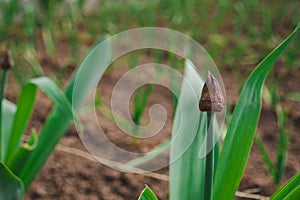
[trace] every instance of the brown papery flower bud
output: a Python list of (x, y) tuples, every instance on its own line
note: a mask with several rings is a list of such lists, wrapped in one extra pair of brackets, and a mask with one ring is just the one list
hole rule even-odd
[(6, 70), (8, 70), (14, 66), (14, 61), (9, 50), (6, 50), (4, 54), (4, 56), (3, 60), (2, 60), (0, 65), (1, 69)]
[(202, 90), (201, 98), (199, 102), (199, 109), (204, 112), (220, 112), (224, 109), (225, 105), (225, 102), (223, 94), (220, 88), (220, 86), (216, 78), (209, 72), (208, 73), (208, 77), (206, 81)]

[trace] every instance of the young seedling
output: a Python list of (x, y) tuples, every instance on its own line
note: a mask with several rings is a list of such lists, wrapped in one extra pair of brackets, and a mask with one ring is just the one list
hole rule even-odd
[(206, 157), (205, 172), (204, 200), (209, 200), (212, 198), (214, 171), (214, 147), (213, 149), (215, 139), (214, 138), (213, 126), (214, 116), (214, 112), (219, 112), (223, 110), (225, 106), (225, 103), (223, 95), (218, 82), (216, 78), (208, 71), (208, 77), (206, 81), (202, 90), (201, 98), (199, 102), (199, 109), (203, 112), (207, 112), (207, 130), (206, 149), (208, 153)]
[[(31, 182), (47, 160), (49, 154), (52, 152), (55, 145), (51, 144), (61, 138), (70, 125), (71, 122), (74, 118), (74, 114), (70, 100), (59, 88), (52, 80), (47, 77), (42, 77), (31, 79), (25, 84), (18, 99), (17, 105), (5, 99), (5, 88), (8, 71), (15, 64), (8, 50), (6, 51), (0, 64), (0, 70), (1, 74), (0, 81), (0, 106), (0, 164), (0, 199), (14, 199), (19, 200), (23, 199), (25, 193)], [(38, 135), (34, 133), (31, 134), (27, 142), (23, 142), (23, 135), (30, 119), (32, 113), (38, 87), (54, 102), (55, 108), (48, 118)], [(71, 85), (75, 83), (71, 81)]]

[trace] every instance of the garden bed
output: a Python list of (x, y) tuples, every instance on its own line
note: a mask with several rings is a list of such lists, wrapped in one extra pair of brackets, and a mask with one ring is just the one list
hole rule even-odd
[[(168, 182), (163, 180), (166, 176), (153, 178), (146, 175), (126, 173), (119, 172), (91, 159), (88, 155), (66, 150), (66, 146), (83, 151), (86, 151), (77, 134), (75, 128), (71, 128), (62, 140), (59, 145), (49, 159), (47, 163), (32, 185), (26, 199), (101, 199), (108, 200), (137, 199), (139, 193), (143, 188), (145, 184), (149, 185), (157, 195), (159, 199), (168, 199)], [(256, 193), (265, 196), (270, 196), (274, 191), (272, 179), (264, 164), (260, 153), (255, 144), (254, 144), (239, 190), (248, 193)], [(293, 176), (300, 168), (300, 150), (299, 146), (300, 140), (298, 131), (300, 127), (299, 122), (299, 103), (291, 102), (285, 103), (293, 108), (289, 114), (288, 126), (294, 126), (295, 127), (291, 135), (286, 168), (283, 179), (283, 183)], [(258, 129), (267, 147), (273, 158), (275, 157), (276, 147), (276, 140), (278, 136), (278, 130), (275, 112), (264, 104)], [(124, 148), (132, 149), (132, 140), (128, 137), (122, 137), (120, 130), (116, 127), (112, 121), (102, 116), (100, 116), (102, 126), (118, 145)], [(231, 72), (225, 69), (222, 74), (226, 88), (228, 104), (234, 106), (238, 95), (237, 87)], [(122, 68), (119, 68), (103, 78), (101, 83), (107, 92), (104, 92), (104, 99), (108, 100), (113, 84), (122, 73)], [(37, 126), (45, 121), (45, 115), (49, 109), (44, 106), (51, 103), (45, 103), (44, 95), (40, 95), (35, 108), (44, 108), (38, 112), (35, 112), (31, 124)], [(164, 88), (158, 87), (154, 92), (149, 102), (150, 106), (154, 101), (158, 101), (165, 105), (170, 104), (170, 95), (168, 90)], [(168, 133), (154, 141), (156, 144), (161, 139), (169, 137), (171, 129), (172, 109), (167, 107), (168, 115), (168, 121), (163, 130)], [(300, 90), (293, 84), (300, 78), (300, 73), (296, 72), (288, 81), (286, 85), (287, 90), (294, 91)], [(145, 149), (151, 148), (154, 144), (152, 143), (146, 143), (141, 146)], [(168, 175), (168, 169), (165, 168), (155, 173)]]

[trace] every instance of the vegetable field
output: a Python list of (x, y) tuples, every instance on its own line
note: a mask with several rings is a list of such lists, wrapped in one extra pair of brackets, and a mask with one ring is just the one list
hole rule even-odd
[(0, 200), (71, 199), (90, 199), (119, 200), (128, 199), (151, 200), (233, 200), (256, 199), (267, 200), (300, 199), (300, 71), (300, 1), (283, 1), (185, 0), (155, 0), (151, 1), (119, 0), (45, 0), (26, 1), (20, 0), (5, 0), (0, 3)]

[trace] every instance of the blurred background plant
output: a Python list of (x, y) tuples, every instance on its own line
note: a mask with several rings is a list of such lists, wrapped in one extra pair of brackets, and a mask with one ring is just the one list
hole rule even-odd
[[(251, 1), (217, 0), (209, 1), (205, 0), (201, 2), (194, 0), (181, 1), (177, 0), (158, 0), (141, 2), (130, 0), (125, 3), (121, 0), (111, 1), (105, 0), (101, 1), (89, 0), (37, 0), (33, 1), (21, 0), (5, 0), (0, 2), (0, 26), (1, 35), (0, 42), (10, 44), (13, 55), (19, 58), (20, 68), (27, 72), (27, 77), (42, 74), (45, 57), (52, 58), (54, 65), (58, 65), (62, 68), (71, 64), (76, 65), (82, 57), (84, 52), (96, 41), (105, 35), (111, 35), (132, 28), (146, 26), (160, 26), (170, 28), (185, 33), (202, 44), (210, 54), (220, 68), (225, 68), (232, 71), (239, 79), (245, 79), (245, 75), (251, 71), (257, 62), (263, 58), (271, 47), (282, 39), (289, 31), (293, 27), (300, 21), (298, 10), (300, 2), (295, 0), (287, 2), (282, 1), (272, 2), (268, 0), (262, 1), (255, 0)], [(292, 71), (298, 69), (299, 57), (296, 50), (300, 42), (298, 39), (281, 59)], [(68, 46), (69, 52), (59, 52), (62, 45)], [(158, 59), (161, 53), (157, 53), (153, 55)], [(31, 70), (24, 70), (31, 67)]]

